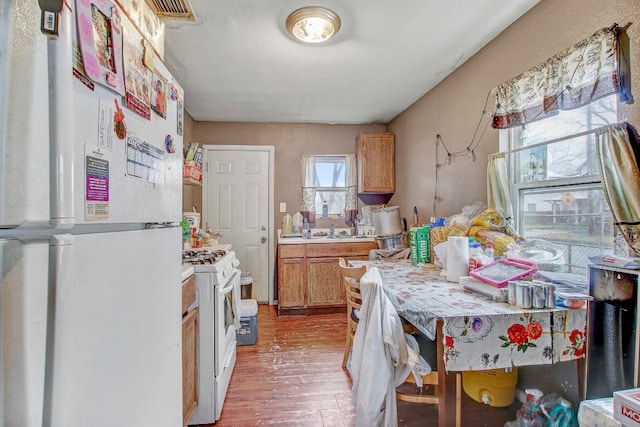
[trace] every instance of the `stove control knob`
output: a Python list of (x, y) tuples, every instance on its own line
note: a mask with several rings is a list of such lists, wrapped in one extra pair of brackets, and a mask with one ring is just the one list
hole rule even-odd
[(234, 259), (232, 262), (232, 265), (234, 268), (239, 266), (240, 265), (240, 261), (238, 259)]

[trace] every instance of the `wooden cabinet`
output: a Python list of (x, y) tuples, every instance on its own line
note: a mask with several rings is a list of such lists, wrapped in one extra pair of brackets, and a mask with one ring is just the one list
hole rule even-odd
[(358, 176), (358, 193), (363, 194), (390, 194), (395, 192), (395, 140), (393, 134), (361, 134), (356, 139), (356, 153)]
[(319, 243), (288, 245), (278, 245), (278, 314), (317, 314), (343, 311), (346, 306), (345, 293), (341, 280), (338, 258), (343, 256), (346, 260), (355, 259), (368, 259), (369, 250), (377, 248), (377, 244), (373, 242), (350, 242), (346, 243)]
[(199, 309), (196, 307), (190, 311), (189, 308), (196, 298), (195, 281), (195, 277), (193, 275), (183, 282), (182, 289), (182, 364), (183, 386), (183, 423), (186, 427), (190, 419), (198, 404), (198, 351)]

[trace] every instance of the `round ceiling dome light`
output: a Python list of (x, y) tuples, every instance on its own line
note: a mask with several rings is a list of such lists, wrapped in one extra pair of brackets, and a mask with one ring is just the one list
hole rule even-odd
[(338, 15), (331, 10), (320, 6), (308, 6), (296, 10), (287, 17), (286, 24), (287, 30), (292, 36), (301, 41), (307, 43), (320, 43), (327, 40), (338, 32), (341, 25), (341, 21)]

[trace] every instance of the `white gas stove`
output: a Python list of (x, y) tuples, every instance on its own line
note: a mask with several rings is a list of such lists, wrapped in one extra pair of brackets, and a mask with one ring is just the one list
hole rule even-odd
[(199, 307), (199, 366), (198, 391), (199, 403), (188, 424), (213, 424), (219, 419), (236, 358), (236, 329), (239, 325), (240, 278), (239, 261), (229, 245), (183, 251), (183, 262), (193, 266)]
[(204, 249), (184, 251), (182, 256), (183, 260), (183, 264), (191, 264), (194, 268), (194, 273), (212, 273), (217, 284), (225, 284), (231, 278), (239, 264), (239, 260), (235, 257), (235, 252), (231, 250), (215, 249), (204, 248)]

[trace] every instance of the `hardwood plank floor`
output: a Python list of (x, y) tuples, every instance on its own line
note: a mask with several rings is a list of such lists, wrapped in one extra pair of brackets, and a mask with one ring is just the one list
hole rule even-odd
[[(344, 314), (278, 317), (274, 306), (260, 305), (258, 315), (258, 343), (252, 346), (239, 346), (236, 364), (220, 420), (214, 425), (218, 427), (267, 425), (317, 427), (350, 427), (355, 425), (355, 412), (351, 399), (351, 385), (348, 375), (341, 369), (341, 364), (345, 341), (346, 320)], [(494, 408), (475, 402), (464, 394), (462, 424), (466, 427), (502, 427), (506, 421), (515, 419), (515, 414), (520, 405), (517, 401), (509, 408)], [(437, 426), (437, 411), (434, 405), (420, 405), (398, 402), (398, 426)]]

